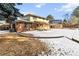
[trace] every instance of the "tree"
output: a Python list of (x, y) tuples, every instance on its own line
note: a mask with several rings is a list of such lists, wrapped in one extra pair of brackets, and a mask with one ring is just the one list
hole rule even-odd
[(4, 20), (8, 23), (10, 23), (11, 27), (10, 25), (10, 30), (13, 31), (15, 31), (15, 27), (14, 26), (15, 22), (14, 21), (18, 18), (16, 17), (24, 16), (18, 11), (20, 10), (14, 7), (18, 4), (16, 3), (0, 3), (0, 20)]
[[(20, 10), (14, 7), (18, 4), (16, 3), (0, 3), (0, 17), (1, 15), (0, 19), (3, 20), (7, 19), (5, 20), (10, 23), (11, 23), (11, 21), (15, 21), (18, 16), (22, 16), (22, 14), (18, 11)], [(10, 21), (10, 22), (9, 22), (9, 21)]]
[(73, 20), (72, 18), (73, 24), (74, 22), (78, 24), (79, 22), (79, 6), (78, 6), (73, 10), (72, 14)]
[(66, 18), (65, 20), (64, 18), (63, 23), (66, 24), (67, 22)]
[(70, 20), (71, 24), (78, 24), (78, 18), (76, 16), (72, 16), (71, 21)]
[(49, 15), (45, 18), (50, 21), (48, 22), (51, 23), (52, 23), (52, 22), (54, 19), (55, 18), (51, 15)]
[(64, 19), (67, 20), (69, 19), (69, 14), (67, 12), (64, 16)]
[(78, 7), (74, 9), (72, 15), (78, 17), (79, 17), (79, 5)]

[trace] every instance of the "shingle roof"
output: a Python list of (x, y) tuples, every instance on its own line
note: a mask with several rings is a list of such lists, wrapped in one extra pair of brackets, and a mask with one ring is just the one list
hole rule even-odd
[(15, 23), (17, 22), (21, 22), (32, 23), (30, 21), (24, 20), (16, 20)]
[(62, 23), (62, 20), (52, 20), (52, 23)]

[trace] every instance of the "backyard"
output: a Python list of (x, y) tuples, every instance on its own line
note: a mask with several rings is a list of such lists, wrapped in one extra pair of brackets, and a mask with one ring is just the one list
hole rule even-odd
[[(52, 30), (44, 31), (40, 31), (34, 30), (36, 31), (29, 31), (23, 32), (21, 33), (28, 34), (33, 34), (35, 38), (36, 37), (40, 37), (37, 39), (35, 39), (40, 41), (44, 43), (45, 43), (45, 44), (49, 50), (48, 52), (43, 54), (42, 52), (42, 54), (38, 54), (38, 55), (42, 55), (42, 56), (46, 55), (53, 56), (58, 56), (56, 55), (61, 56), (69, 56), (73, 55), (78, 56), (79, 54), (79, 43), (75, 41), (71, 40), (73, 38), (77, 40), (78, 42), (79, 36), (78, 38), (79, 32), (79, 30), (77, 29), (50, 29)], [(0, 31), (0, 34), (8, 33), (8, 31)], [(36, 41), (35, 44), (37, 44)], [(60, 36), (61, 36), (61, 37), (60, 38)], [(46, 37), (46, 38), (45, 39), (45, 37)], [(31, 40), (30, 41), (31, 43)], [(26, 43), (26, 45), (27, 45), (27, 44)], [(38, 47), (39, 47), (39, 46), (38, 45)], [(28, 47), (27, 46), (27, 48), (28, 48)], [(31, 47), (30, 46), (30, 48), (31, 48)]]
[[(30, 33), (38, 37), (38, 36), (41, 37), (52, 37), (63, 36), (65, 37), (58, 38), (44, 38), (46, 39), (42, 38), (38, 39), (41, 40), (41, 41), (46, 43), (51, 50), (49, 55), (56, 55), (54, 56), (59, 55), (69, 55), (67, 56), (72, 55), (77, 55), (75, 56), (79, 55), (79, 43), (71, 40), (69, 39), (68, 39), (69, 38), (73, 39), (72, 38), (72, 37), (78, 40), (79, 36), (78, 38), (79, 30), (77, 29), (51, 29), (53, 30), (43, 31), (30, 31), (25, 33)], [(65, 38), (67, 37), (69, 37), (67, 38)]]

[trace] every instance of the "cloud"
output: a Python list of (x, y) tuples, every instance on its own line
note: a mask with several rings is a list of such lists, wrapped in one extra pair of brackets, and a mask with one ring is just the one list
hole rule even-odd
[(54, 8), (54, 10), (58, 10), (58, 8)]
[(72, 12), (78, 5), (79, 7), (79, 3), (68, 3), (63, 5), (59, 8), (55, 8), (55, 10), (67, 12)]
[(40, 3), (35, 5), (37, 6), (35, 7), (40, 8), (46, 5), (45, 3)]

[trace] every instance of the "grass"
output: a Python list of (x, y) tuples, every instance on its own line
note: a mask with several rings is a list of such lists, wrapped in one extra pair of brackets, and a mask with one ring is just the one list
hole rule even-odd
[[(24, 37), (17, 35), (19, 34), (13, 33), (9, 33), (1, 35), (0, 36), (0, 55), (5, 56), (36, 56), (40, 54), (42, 54), (42, 52), (46, 53), (48, 50), (48, 49), (44, 42), (42, 42), (36, 38), (31, 38), (32, 35), (28, 34), (27, 33), (27, 37), (24, 36)], [(25, 35), (26, 35), (26, 34), (25, 33)], [(29, 36), (28, 37), (28, 35), (29, 35)]]

